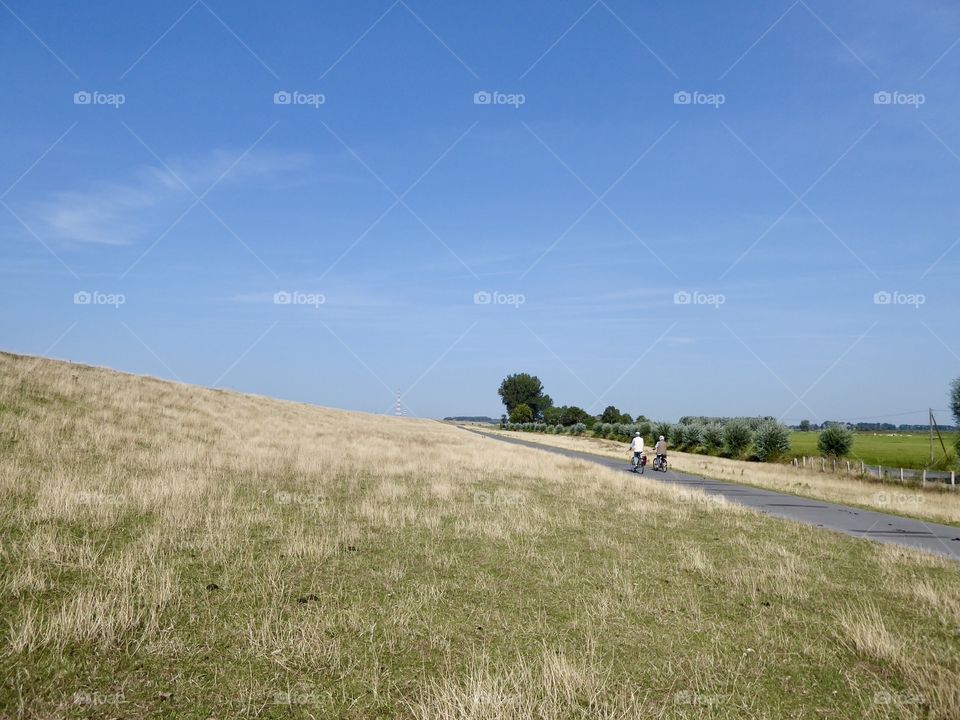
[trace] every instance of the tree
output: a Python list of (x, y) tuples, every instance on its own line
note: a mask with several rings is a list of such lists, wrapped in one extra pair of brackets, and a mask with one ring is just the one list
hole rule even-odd
[(671, 428), (669, 435), (665, 435), (667, 438), (671, 446), (679, 450), (685, 449), (687, 445), (687, 439), (686, 426), (678, 423)]
[(724, 443), (723, 424), (712, 422), (705, 425), (703, 431), (703, 446), (707, 452), (715, 452), (721, 448)]
[(808, 432), (810, 430), (811, 424), (809, 420), (803, 419), (799, 425), (799, 429), (804, 432)]
[(673, 426), (667, 422), (659, 422), (653, 428), (653, 433), (656, 439), (660, 436), (663, 436), (668, 442), (673, 440), (671, 436)]
[(684, 432), (684, 446), (687, 450), (694, 451), (704, 444), (704, 424), (700, 422), (695, 422), (686, 426)]
[(633, 417), (627, 413), (623, 413), (617, 408), (611, 405), (606, 407), (601, 415), (598, 419), (601, 422), (615, 424), (613, 423), (633, 424)]
[(731, 420), (725, 425), (723, 433), (724, 445), (726, 453), (733, 457), (741, 456), (747, 449), (752, 441), (752, 431), (750, 425), (742, 420)]
[(588, 420), (592, 420), (592, 416), (581, 408), (574, 406), (563, 406), (560, 418), (560, 423), (565, 426), (571, 426), (580, 423), (588, 424)]
[(606, 407), (601, 415), (600, 422), (613, 423), (621, 422), (621, 412), (614, 406), (611, 405)]
[(534, 414), (544, 410), (553, 404), (549, 396), (543, 393), (543, 385), (539, 378), (526, 373), (520, 373), (507, 376), (502, 382), (498, 391), (503, 403), (511, 415), (516, 407), (521, 404), (526, 404)]
[(754, 433), (753, 442), (757, 458), (762, 461), (775, 461), (787, 453), (790, 449), (789, 432), (785, 426), (775, 421), (766, 421), (758, 427)]
[(544, 422), (549, 425), (556, 425), (560, 423), (560, 419), (562, 412), (562, 408), (554, 407), (551, 406), (543, 409), (543, 414)]
[(644, 438), (650, 438), (652, 431), (651, 423), (646, 420), (641, 420), (636, 423), (637, 431), (639, 431)]
[(533, 418), (533, 412), (529, 405), (524, 403), (520, 403), (513, 408), (510, 415), (511, 422), (516, 423), (524, 423), (531, 422)]
[(640, 414), (636, 416), (635, 422), (638, 424), (645, 422), (649, 422), (648, 418), (644, 415)]
[(821, 454), (828, 457), (839, 458), (846, 456), (851, 451), (854, 439), (853, 433), (844, 426), (835, 424), (828, 427), (821, 431), (818, 440), (818, 449)]

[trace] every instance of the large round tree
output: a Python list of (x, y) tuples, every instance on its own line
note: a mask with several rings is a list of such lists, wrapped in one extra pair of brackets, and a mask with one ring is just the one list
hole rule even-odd
[(498, 392), (508, 412), (512, 413), (517, 406), (523, 404), (528, 405), (535, 416), (552, 405), (552, 400), (543, 393), (543, 385), (538, 377), (525, 373), (518, 373), (507, 376), (502, 382)]

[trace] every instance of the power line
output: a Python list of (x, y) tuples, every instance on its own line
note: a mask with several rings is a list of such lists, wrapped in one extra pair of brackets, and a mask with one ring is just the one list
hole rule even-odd
[[(919, 410), (894, 413), (888, 413), (872, 416), (861, 416), (854, 418), (828, 418), (828, 420), (839, 422), (849, 422), (854, 423), (869, 420), (873, 420), (897, 417), (902, 417), (912, 415), (927, 415), (930, 411), (929, 407)], [(942, 409), (933, 409), (933, 412), (944, 413), (948, 413), (951, 411)], [(798, 418), (790, 418), (790, 420), (794, 420)], [(918, 423), (922, 425), (927, 423)], [(807, 418), (799, 418), (802, 419), (809, 419)]]

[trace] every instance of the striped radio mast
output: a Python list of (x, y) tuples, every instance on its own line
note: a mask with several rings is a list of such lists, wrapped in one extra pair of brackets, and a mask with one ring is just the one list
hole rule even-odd
[(406, 415), (401, 404), (401, 398), (400, 393), (397, 393), (396, 396), (395, 410), (394, 411), (395, 416), (400, 417)]

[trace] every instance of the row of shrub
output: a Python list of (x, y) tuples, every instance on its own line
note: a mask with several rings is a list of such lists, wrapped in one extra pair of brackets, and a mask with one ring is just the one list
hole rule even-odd
[[(790, 450), (789, 429), (772, 418), (744, 418), (718, 419), (706, 421), (686, 417), (684, 422), (674, 424), (663, 422), (617, 423), (595, 423), (591, 430), (593, 436), (627, 442), (638, 432), (644, 437), (646, 443), (651, 444), (662, 435), (666, 438), (670, 448), (680, 451), (718, 455), (734, 458), (750, 458), (762, 461), (776, 461), (785, 456)], [(586, 424), (580, 423), (568, 426), (531, 423), (509, 423), (506, 429), (511, 430), (557, 434), (583, 435), (587, 430)]]
[(715, 420), (707, 422), (696, 420), (674, 424), (668, 423), (640, 423), (632, 425), (613, 425), (599, 424), (594, 426), (594, 436), (625, 440), (640, 432), (647, 442), (654, 442), (662, 435), (671, 448), (687, 452), (718, 454), (735, 458), (751, 457), (761, 461), (775, 461), (786, 455), (790, 450), (789, 429), (771, 418), (736, 418), (727, 420)]
[(551, 424), (527, 422), (528, 423), (507, 423), (506, 430), (528, 432), (539, 432), (547, 434), (558, 434), (583, 435), (587, 430), (587, 426), (583, 423), (576, 423), (572, 425), (566, 426), (558, 424), (555, 425)]

